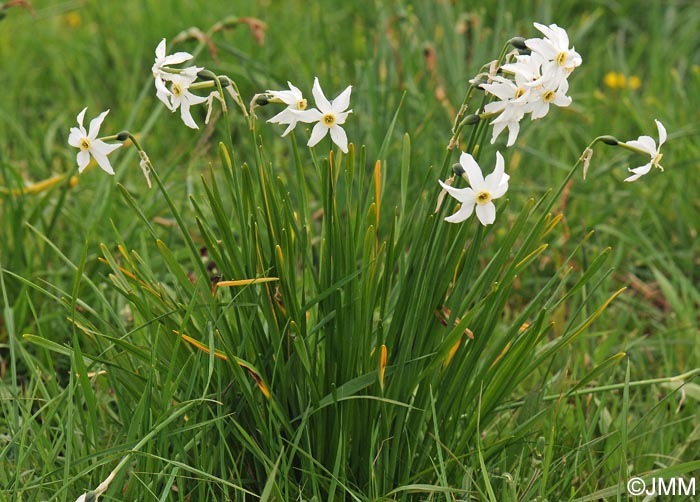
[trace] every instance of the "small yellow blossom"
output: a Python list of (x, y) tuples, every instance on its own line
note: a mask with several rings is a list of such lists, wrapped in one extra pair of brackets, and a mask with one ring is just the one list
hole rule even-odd
[(637, 75), (627, 76), (619, 72), (608, 72), (603, 78), (603, 82), (605, 86), (613, 90), (620, 90), (625, 89), (636, 90), (640, 88), (641, 84), (641, 80)]
[(63, 17), (63, 21), (68, 27), (72, 28), (76, 28), (80, 27), (82, 23), (82, 19), (79, 13), (75, 11), (67, 12)]
[(614, 90), (619, 89), (625, 88), (626, 84), (626, 79), (624, 75), (620, 73), (616, 72), (608, 72), (604, 77), (603, 81), (605, 85), (609, 88)]
[(641, 79), (635, 75), (628, 77), (627, 83), (627, 87), (632, 90), (637, 90), (641, 85)]

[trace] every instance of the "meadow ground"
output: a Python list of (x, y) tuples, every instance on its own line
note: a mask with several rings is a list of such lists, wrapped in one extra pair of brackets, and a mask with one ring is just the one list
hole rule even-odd
[[(0, 498), (4, 500), (73, 500), (93, 489), (105, 500), (407, 501), (412, 500), (628, 500), (628, 480), (639, 476), (650, 488), (658, 478), (700, 491), (699, 283), (700, 11), (693, 1), (576, 1), (424, 2), (360, 0), (356, 2), (123, 0), (119, 2), (37, 0), (0, 2), (0, 292)], [(506, 131), (492, 145), (490, 119), (455, 127), (455, 118), (478, 112), (485, 94), (468, 83), (502, 52), (511, 37), (541, 37), (532, 22), (563, 26), (583, 61), (568, 77), (571, 106), (553, 107), (542, 120), (523, 119), (515, 145), (506, 148)], [(191, 106), (198, 130), (189, 128), (156, 97), (152, 69), (155, 47), (165, 37), (168, 50), (194, 53), (191, 63), (231, 79), (241, 99), (227, 95), (227, 112), (216, 102), (205, 126), (206, 104)], [(308, 149), (310, 123), (281, 138), (285, 126), (266, 122), (284, 106), (251, 102), (256, 94), (297, 85), (312, 108), (314, 76), (331, 99), (352, 84), (349, 115), (343, 126), (350, 143), (347, 155), (327, 137)], [(484, 227), (475, 214), (458, 225), (443, 221), (457, 208), (449, 195), (438, 205), (439, 181), (451, 177), (460, 149), (469, 151), (488, 174), (499, 150), (510, 178), (493, 224)], [(80, 176), (68, 132), (85, 106), (85, 123), (109, 108), (100, 132), (105, 137), (128, 129), (132, 138), (110, 155), (115, 177), (92, 163)], [(660, 165), (635, 182), (623, 181), (650, 157), (598, 141), (584, 181), (581, 157), (587, 145), (604, 134), (625, 142), (646, 134), (658, 140), (655, 118), (669, 131)], [(153, 170), (148, 188), (133, 139), (147, 151)], [(696, 500), (698, 495), (677, 491), (674, 500)], [(460, 148), (446, 148), (458, 128)], [(199, 96), (212, 91), (203, 76)]]

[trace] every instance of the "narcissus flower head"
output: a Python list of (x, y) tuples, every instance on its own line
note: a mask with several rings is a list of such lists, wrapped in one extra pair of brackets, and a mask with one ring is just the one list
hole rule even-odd
[(561, 107), (569, 106), (573, 100), (566, 94), (569, 87), (567, 79), (570, 73), (581, 64), (581, 57), (573, 48), (569, 49), (569, 40), (566, 31), (554, 24), (547, 26), (535, 22), (535, 27), (544, 33), (546, 38), (534, 38), (524, 41), (531, 53), (515, 55), (514, 60), (500, 67), (501, 74), (490, 76), (489, 82), (482, 84), (481, 88), (500, 99), (485, 104), (483, 118), (497, 116), (491, 123), (493, 127), (492, 144), (504, 129), (508, 128), (508, 137), (507, 146), (513, 146), (520, 129), (520, 122), (526, 114), (530, 114), (533, 121), (547, 115), (552, 104)]
[(569, 38), (566, 30), (554, 24), (548, 26), (535, 22), (533, 26), (545, 35), (545, 39), (540, 39), (534, 38), (526, 40), (527, 47), (531, 49), (533, 53), (539, 54), (546, 62), (543, 70), (543, 74), (550, 73), (554, 74), (561, 73), (564, 77), (570, 73), (582, 63), (582, 57), (573, 47), (569, 48)]
[(306, 123), (311, 123), (316, 122), (312, 130), (311, 136), (307, 144), (308, 146), (313, 147), (319, 142), (329, 133), (333, 141), (344, 153), (348, 153), (347, 140), (347, 135), (341, 125), (344, 124), (348, 116), (353, 111), (347, 109), (349, 105), (352, 86), (349, 86), (337, 96), (334, 100), (330, 101), (326, 98), (317, 78), (315, 78), (312, 93), (314, 97), (317, 108), (298, 112), (298, 121)]
[(650, 162), (636, 168), (629, 168), (627, 169), (634, 174), (623, 180), (628, 182), (635, 181), (650, 171), (652, 167), (656, 167), (663, 171), (663, 168), (660, 163), (663, 156), (660, 152), (661, 147), (665, 142), (667, 138), (667, 133), (665, 127), (660, 121), (655, 119), (659, 137), (659, 143), (657, 148), (656, 143), (652, 137), (644, 135), (635, 140), (628, 141), (624, 143), (630, 149), (642, 154), (650, 154)]
[(193, 58), (192, 54), (185, 52), (178, 52), (171, 55), (166, 55), (166, 40), (164, 37), (156, 48), (155, 53), (156, 57), (152, 69), (155, 78), (163, 72), (165, 67), (171, 65), (180, 64)]
[(101, 125), (109, 110), (104, 111), (90, 122), (89, 131), (86, 131), (83, 125), (83, 121), (87, 108), (84, 108), (77, 116), (78, 127), (71, 127), (68, 141), (69, 145), (79, 149), (77, 156), (77, 161), (80, 174), (82, 173), (89, 163), (91, 155), (101, 168), (109, 174), (114, 175), (114, 171), (108, 159), (108, 155), (121, 146), (121, 143), (113, 144), (108, 144), (97, 138)]
[(306, 110), (308, 103), (299, 89), (288, 81), (289, 90), (276, 91), (268, 90), (266, 92), (273, 97), (268, 102), (281, 102), (287, 105), (287, 108), (268, 120), (267, 122), (273, 123), (289, 125), (282, 135), (283, 137), (293, 130), (299, 120), (298, 112)]
[(208, 101), (208, 97), (197, 96), (188, 90), (196, 78), (196, 76), (192, 76), (185, 74), (173, 74), (171, 77), (171, 84), (170, 89), (167, 89), (168, 97), (170, 101), (170, 109), (174, 111), (180, 108), (181, 117), (185, 125), (193, 129), (199, 129), (190, 112), (190, 106), (200, 104)]
[(164, 37), (155, 49), (155, 60), (152, 66), (152, 73), (155, 81), (156, 93), (157, 97), (169, 108), (172, 106), (168, 99), (169, 94), (165, 82), (172, 80), (172, 76), (171, 69), (166, 67), (173, 65), (180, 64), (193, 58), (192, 54), (185, 52), (177, 52), (171, 55), (166, 55), (166, 40)]
[(440, 184), (444, 190), (461, 203), (460, 209), (452, 215), (445, 218), (447, 222), (456, 223), (464, 221), (471, 216), (475, 209), (478, 218), (483, 225), (489, 225), (495, 221), (496, 211), (493, 201), (503, 196), (508, 189), (509, 176), (504, 171), (504, 160), (500, 152), (496, 152), (496, 164), (493, 172), (484, 178), (480, 167), (473, 157), (467, 153), (461, 153), (460, 163), (463, 168), (471, 186), (466, 188), (458, 189), (446, 184), (439, 180)]

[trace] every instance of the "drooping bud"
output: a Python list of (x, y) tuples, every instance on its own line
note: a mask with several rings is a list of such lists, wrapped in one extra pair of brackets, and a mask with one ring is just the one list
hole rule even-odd
[(217, 76), (212, 72), (211, 71), (206, 69), (202, 69), (197, 73), (197, 77), (198, 77), (204, 80), (216, 80)]
[(526, 39), (522, 37), (513, 37), (507, 42), (515, 48), (519, 50), (528, 50), (526, 43)]
[(480, 115), (476, 114), (470, 114), (464, 118), (463, 123), (466, 125), (474, 125), (478, 123), (481, 119)]

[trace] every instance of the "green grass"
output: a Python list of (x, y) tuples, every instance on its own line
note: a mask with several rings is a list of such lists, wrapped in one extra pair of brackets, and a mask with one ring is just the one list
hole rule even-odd
[[(492, 500), (627, 500), (625, 482), (630, 476), (698, 478), (700, 348), (698, 344), (698, 194), (700, 57), (696, 51), (700, 14), (691, 2), (662, 2), (641, 9), (637, 2), (480, 2), (466, 7), (450, 2), (353, 2), (349, 3), (237, 2), (235, 12), (223, 1), (196, 7), (175, 1), (36, 2), (36, 16), (12, 7), (0, 21), (0, 84), (0, 366), (0, 494), (7, 500), (73, 500), (115, 474), (102, 500)], [(490, 145), (486, 126), (464, 128), (460, 147), (471, 151), (478, 143), (480, 162), (490, 172), (496, 147), (504, 154), (511, 183), (494, 225), (484, 228), (473, 217), (458, 226), (443, 222), (454, 201), (434, 214), (439, 185), (459, 155), (445, 150), (470, 78), (514, 36), (534, 37), (533, 20), (565, 26), (584, 62), (570, 78), (573, 105), (533, 122), (525, 119), (516, 146)], [(280, 107), (260, 106), (254, 132), (235, 104), (205, 127), (203, 110), (194, 110), (200, 131), (189, 130), (156, 99), (150, 70), (155, 46), (165, 36), (170, 48), (197, 53), (196, 64), (234, 79), (246, 106), (254, 94), (292, 81), (308, 95), (315, 75), (331, 98), (352, 83), (352, 113), (345, 127), (353, 146), (348, 155), (330, 154), (328, 139), (309, 151), (303, 127), (282, 139), (280, 126), (265, 123)], [(146, 188), (133, 147), (113, 153), (114, 178), (92, 168), (76, 179), (75, 150), (67, 145), (68, 131), (85, 105), (89, 119), (109, 108), (101, 133), (134, 132), (154, 163), (154, 188)], [(574, 165), (588, 143), (607, 133), (624, 141), (655, 132), (653, 118), (661, 119), (669, 131), (661, 172), (655, 170), (634, 184), (621, 181), (643, 159), (625, 150), (597, 143), (586, 181)], [(173, 47), (171, 39), (194, 25), (203, 32), (234, 13), (266, 22), (264, 43), (260, 46), (245, 23), (209, 34), (215, 51), (190, 37)], [(639, 89), (609, 89), (603, 79), (612, 70), (641, 79)], [(263, 278), (272, 280), (212, 289), (212, 281)], [(57, 176), (49, 188), (26, 187)]]

